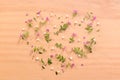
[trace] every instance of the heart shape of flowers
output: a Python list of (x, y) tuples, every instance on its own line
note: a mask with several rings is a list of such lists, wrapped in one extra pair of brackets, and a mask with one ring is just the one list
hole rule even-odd
[[(49, 65), (51, 71), (54, 71), (57, 76), (60, 73), (64, 73), (64, 71), (68, 68), (73, 68), (77, 65), (76, 61), (77, 59), (86, 58), (88, 54), (93, 52), (94, 45), (96, 44), (96, 40), (95, 39), (96, 33), (100, 31), (99, 26), (100, 25), (97, 21), (96, 16), (91, 12), (87, 12), (83, 18), (80, 14), (79, 14), (77, 10), (75, 10), (69, 15), (60, 15), (62, 14), (57, 15), (52, 12), (48, 15), (47, 13), (47, 17), (45, 13), (40, 11), (35, 14), (35, 15), (36, 16), (31, 19), (26, 20), (25, 23), (26, 27), (21, 30), (19, 39), (19, 43), (22, 41), (26, 42), (31, 48), (30, 55), (31, 55), (33, 60), (34, 60), (40, 64), (42, 69), (46, 69)], [(30, 17), (28, 16), (30, 15), (26, 14), (27, 17)], [(80, 65), (83, 66), (83, 64)], [(76, 60), (74, 60), (75, 58)]]

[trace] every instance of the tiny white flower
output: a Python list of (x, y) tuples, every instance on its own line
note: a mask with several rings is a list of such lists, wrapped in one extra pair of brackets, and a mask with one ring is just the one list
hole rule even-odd
[(63, 39), (66, 37), (62, 36), (62, 40)]
[(53, 17), (54, 14), (52, 13), (50, 13), (50, 17)]
[(69, 18), (69, 17), (68, 13), (65, 17), (65, 18)]
[(50, 70), (53, 71), (54, 69), (54, 67), (51, 67)]
[(82, 19), (81, 22), (82, 23), (85, 21)]
[(59, 69), (58, 72), (57, 70), (58, 74), (60, 73)]
[(46, 34), (46, 32), (42, 33), (45, 34)]
[(39, 37), (38, 39), (37, 37), (36, 41), (40, 41)]
[(36, 25), (35, 28), (38, 28), (40, 26)]
[(55, 24), (53, 28), (56, 29), (57, 27)]
[(96, 25), (99, 26), (100, 24), (98, 21)]
[(22, 28), (22, 31), (25, 31), (25, 28)]
[(73, 57), (69, 57), (69, 60), (73, 60)]
[(75, 21), (74, 24), (78, 24), (78, 21)]
[(39, 61), (39, 57), (36, 57), (35, 60), (38, 61)]
[(82, 55), (78, 55), (79, 59), (81, 56)]
[(51, 50), (55, 50), (54, 46), (53, 48), (52, 46)]

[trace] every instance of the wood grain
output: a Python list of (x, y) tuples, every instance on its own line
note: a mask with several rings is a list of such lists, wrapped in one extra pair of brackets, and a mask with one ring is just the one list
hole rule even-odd
[[(120, 1), (118, 0), (59, 0), (61, 1), (55, 0), (0, 0), (0, 80), (120, 80)], [(89, 55), (88, 59), (83, 59), (82, 62), (84, 63), (84, 67), (81, 67), (78, 69), (68, 71), (61, 75), (57, 76), (53, 75), (53, 73), (48, 70), (41, 71), (40, 67), (36, 62), (32, 61), (30, 56), (29, 55), (29, 48), (23, 44), (17, 44), (18, 36), (21, 28), (24, 26), (25, 14), (28, 13), (32, 14), (39, 10), (42, 10), (48, 12), (53, 11), (57, 13), (69, 13), (69, 12), (74, 9), (78, 9), (81, 13), (83, 13), (87, 11), (93, 11), (98, 17), (101, 24), (101, 31), (98, 38), (98, 43), (96, 46), (95, 51), (94, 53)]]

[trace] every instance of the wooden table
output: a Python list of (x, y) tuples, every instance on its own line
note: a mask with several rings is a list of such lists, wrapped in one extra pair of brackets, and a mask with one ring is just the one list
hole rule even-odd
[[(68, 0), (18, 0), (0, 0), (0, 80), (120, 80), (120, 0)], [(30, 56), (29, 55), (29, 51), (28, 47), (23, 44), (17, 44), (18, 36), (21, 29), (24, 26), (25, 14), (28, 13), (32, 14), (40, 10), (46, 11), (48, 12), (53, 11), (57, 13), (67, 13), (74, 9), (78, 9), (81, 13), (83, 13), (87, 11), (92, 11), (97, 15), (99, 20), (101, 24), (101, 31), (99, 35), (98, 42), (95, 49), (94, 53), (89, 55), (87, 59), (83, 59), (84, 67), (79, 68), (81, 69), (76, 69), (68, 71), (61, 75), (57, 76), (48, 70), (41, 71), (40, 66), (34, 61), (32, 61)]]

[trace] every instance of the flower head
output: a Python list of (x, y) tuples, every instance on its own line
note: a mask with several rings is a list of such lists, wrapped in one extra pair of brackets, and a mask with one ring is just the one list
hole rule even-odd
[(55, 56), (51, 55), (50, 54), (50, 58), (53, 58)]
[(76, 37), (78, 35), (76, 33), (72, 33), (72, 37)]
[(69, 22), (66, 24), (71, 25), (71, 22), (67, 21)]
[(49, 21), (49, 19), (50, 18), (46, 17), (46, 21)]
[(71, 67), (72, 69), (75, 65), (73, 62), (71, 65)]
[(79, 12), (77, 10), (73, 10), (73, 14), (77, 14)]
[(92, 22), (93, 21), (97, 20), (96, 19), (96, 16), (93, 16)]
[(35, 14), (40, 15), (40, 12), (42, 11), (39, 11)]
[(28, 19), (28, 22), (31, 23), (32, 21), (32, 19)]
[(46, 29), (46, 32), (49, 32), (49, 29)]

